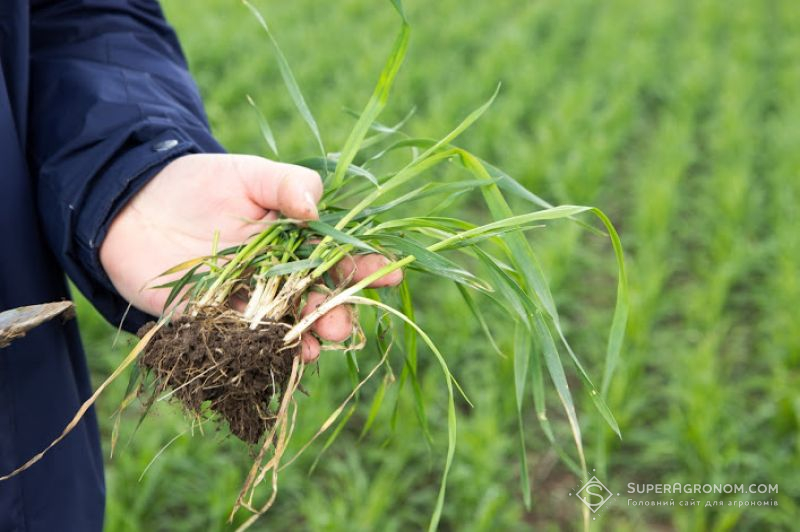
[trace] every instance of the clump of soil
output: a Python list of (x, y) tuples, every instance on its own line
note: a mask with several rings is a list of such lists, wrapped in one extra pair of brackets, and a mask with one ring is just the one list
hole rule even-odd
[[(285, 346), (283, 337), (289, 328), (285, 322), (267, 322), (255, 330), (251, 330), (246, 322), (231, 314), (204, 311), (194, 316), (180, 316), (163, 325), (153, 337), (140, 356), (139, 364), (156, 378), (156, 394), (171, 390), (173, 399), (179, 401), (192, 415), (207, 416), (206, 408), (222, 417), (228, 423), (231, 433), (247, 443), (254, 444), (275, 424), (277, 409), (291, 372), (293, 358), (299, 350), (299, 346)], [(140, 338), (156, 324), (150, 322), (137, 331)]]

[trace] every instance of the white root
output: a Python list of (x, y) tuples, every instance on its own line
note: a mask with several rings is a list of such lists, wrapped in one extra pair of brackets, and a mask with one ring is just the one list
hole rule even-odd
[[(251, 526), (257, 519), (271, 507), (277, 497), (279, 464), (294, 428), (296, 408), (290, 422), (289, 408), (293, 403), (293, 395), (302, 377), (304, 367), (299, 357), (295, 357), (293, 363), (289, 381), (280, 406), (276, 422), (265, 439), (245, 482), (229, 517), (230, 522), (239, 508), (245, 508), (254, 514), (238, 528), (237, 532), (245, 530)], [(272, 470), (272, 491), (270, 496), (261, 508), (257, 509), (253, 506), (253, 498), (256, 488), (263, 480), (266, 473)], [(262, 463), (268, 449), (274, 444), (275, 448), (271, 459), (262, 467)]]

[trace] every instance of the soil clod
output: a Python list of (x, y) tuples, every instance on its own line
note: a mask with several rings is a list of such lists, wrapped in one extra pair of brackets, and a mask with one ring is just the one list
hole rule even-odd
[[(278, 406), (290, 375), (293, 356), (297, 354), (300, 346), (286, 346), (283, 340), (289, 325), (281, 322), (268, 322), (251, 331), (246, 322), (231, 314), (202, 312), (194, 316), (180, 316), (165, 324), (154, 336), (140, 357), (139, 365), (155, 377), (157, 396), (168, 393), (193, 415), (206, 418), (210, 410), (226, 420), (233, 435), (250, 444), (256, 444), (265, 432), (274, 425)], [(151, 321), (138, 331), (139, 338), (155, 325)]]

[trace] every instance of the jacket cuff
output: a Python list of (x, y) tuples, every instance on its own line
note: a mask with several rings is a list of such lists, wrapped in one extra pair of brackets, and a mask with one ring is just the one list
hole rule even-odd
[(168, 164), (181, 156), (192, 153), (221, 153), (225, 151), (207, 131), (196, 130), (190, 135), (179, 129), (167, 129), (116, 157), (113, 162), (96, 181), (86, 198), (73, 228), (73, 235), (75, 267), (69, 274), (78, 288), (110, 322), (130, 332), (134, 332), (143, 324), (156, 318), (130, 306), (126, 300), (119, 295), (101, 264), (99, 251), (111, 223), (127, 202)]

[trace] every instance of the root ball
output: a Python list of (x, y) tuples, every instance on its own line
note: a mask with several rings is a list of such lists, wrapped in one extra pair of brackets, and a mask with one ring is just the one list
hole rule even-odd
[[(251, 331), (246, 323), (235, 315), (203, 311), (194, 316), (180, 316), (163, 325), (140, 355), (139, 365), (154, 376), (157, 396), (167, 392), (191, 414), (200, 417), (207, 417), (210, 411), (226, 421), (232, 434), (249, 444), (256, 444), (265, 432), (274, 425), (278, 406), (290, 375), (293, 357), (299, 352), (299, 345), (285, 346), (284, 337), (290, 326), (283, 322), (268, 322)], [(155, 324), (151, 322), (140, 329), (137, 335), (142, 336)]]

